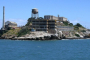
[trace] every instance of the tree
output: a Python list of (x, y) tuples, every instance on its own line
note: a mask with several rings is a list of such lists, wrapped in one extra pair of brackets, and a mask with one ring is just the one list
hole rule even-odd
[(66, 26), (70, 23), (68, 21), (63, 21), (63, 22)]
[(80, 35), (79, 34), (75, 34), (75, 36), (80, 37)]
[(30, 32), (30, 31), (27, 27), (23, 29), (21, 29), (18, 33), (18, 37), (26, 34)]
[(74, 26), (80, 27), (84, 27), (79, 23), (78, 23)]
[(68, 24), (71, 26), (73, 26), (73, 23)]

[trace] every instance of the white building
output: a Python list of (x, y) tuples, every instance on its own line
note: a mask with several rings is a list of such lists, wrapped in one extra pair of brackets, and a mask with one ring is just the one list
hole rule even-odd
[(74, 27), (66, 26), (56, 26), (56, 29), (60, 31), (74, 31)]
[(58, 17), (56, 17), (52, 15), (46, 15), (45, 14), (44, 19), (53, 20), (58, 20)]
[(17, 23), (9, 21), (7, 21), (6, 23), (5, 21), (5, 26), (8, 27), (17, 27)]
[(46, 15), (45, 14), (44, 19), (53, 20), (65, 21), (67, 21), (67, 18), (63, 17), (58, 17), (60, 16), (56, 17), (52, 15)]
[(59, 20), (64, 21), (67, 21), (67, 18), (63, 17), (59, 17), (58, 21)]

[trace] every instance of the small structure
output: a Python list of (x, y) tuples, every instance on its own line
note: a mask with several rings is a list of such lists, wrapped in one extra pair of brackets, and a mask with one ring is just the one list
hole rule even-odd
[(8, 21), (6, 22), (5, 23), (5, 28), (12, 27), (17, 27), (17, 23), (9, 21)]
[(38, 14), (38, 9), (34, 8), (32, 9), (32, 13), (31, 17), (34, 18), (38, 18), (39, 17)]
[(36, 31), (33, 27), (31, 30), (31, 32), (35, 32)]

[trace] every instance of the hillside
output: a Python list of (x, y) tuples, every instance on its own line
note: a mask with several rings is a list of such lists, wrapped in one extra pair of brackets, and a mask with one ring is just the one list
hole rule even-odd
[(9, 30), (0, 37), (4, 38), (10, 38), (18, 36), (18, 32), (22, 29), (13, 29)]

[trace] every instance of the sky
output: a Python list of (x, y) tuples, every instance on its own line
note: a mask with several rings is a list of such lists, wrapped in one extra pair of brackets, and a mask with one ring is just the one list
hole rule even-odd
[(0, 28), (2, 27), (3, 13), (3, 6), (5, 6), (5, 22), (8, 21), (16, 22), (18, 25), (18, 26), (22, 26), (26, 24), (29, 17), (30, 19), (31, 15), (31, 11), (33, 8), (37, 8), (39, 12), (39, 17), (44, 17), (44, 15), (49, 15), (58, 16), (58, 15), (62, 17), (66, 17), (70, 22), (74, 24), (79, 23), (83, 25), (85, 27), (89, 29), (90, 29), (90, 22), (89, 18), (90, 14), (90, 0), (0, 0)]

